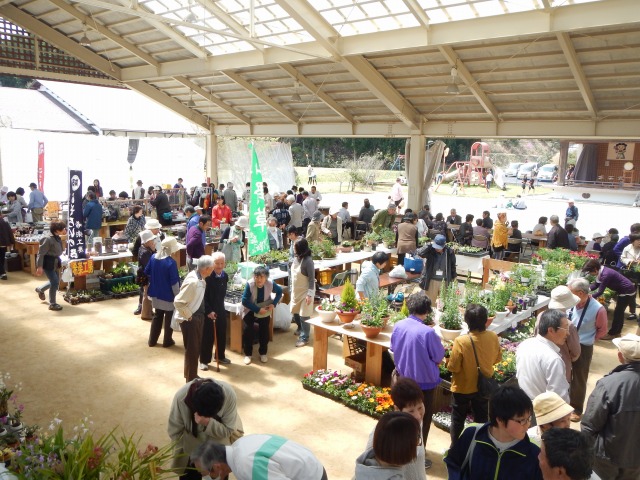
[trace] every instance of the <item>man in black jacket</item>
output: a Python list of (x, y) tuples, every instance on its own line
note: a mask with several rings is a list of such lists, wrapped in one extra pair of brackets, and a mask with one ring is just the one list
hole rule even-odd
[(552, 228), (550, 230), (547, 236), (547, 243), (546, 247), (550, 249), (559, 248), (570, 249), (568, 234), (566, 230), (559, 225), (559, 217), (556, 215), (552, 215), (549, 220)]
[(206, 279), (206, 287), (204, 299), (205, 305), (205, 318), (203, 328), (202, 344), (200, 355), (200, 370), (208, 370), (208, 365), (213, 359), (214, 334), (215, 327), (216, 351), (217, 361), (224, 364), (230, 364), (231, 362), (225, 355), (227, 328), (227, 313), (224, 307), (224, 301), (227, 289), (229, 278), (224, 269), (226, 265), (224, 253), (216, 252), (212, 254), (214, 263), (213, 273)]
[(454, 251), (446, 246), (446, 238), (442, 235), (436, 235), (433, 242), (417, 250), (417, 255), (426, 259), (426, 265), (423, 270), (420, 282), (420, 286), (426, 293), (428, 297), (434, 301), (438, 296), (442, 282), (452, 282), (456, 277), (456, 259)]
[(448, 224), (461, 225), (462, 221), (461, 216), (457, 214), (456, 209), (451, 209), (450, 214), (446, 219), (446, 223)]

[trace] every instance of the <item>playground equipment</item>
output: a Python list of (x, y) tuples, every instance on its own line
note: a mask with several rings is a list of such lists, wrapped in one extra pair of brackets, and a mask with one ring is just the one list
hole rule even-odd
[(471, 146), (470, 153), (470, 159), (468, 162), (464, 161), (457, 161), (451, 164), (446, 172), (443, 170), (437, 177), (436, 192), (445, 179), (452, 178), (452, 181), (456, 181), (463, 192), (465, 185), (485, 185), (485, 178), (487, 171), (493, 169), (493, 164), (490, 158), (490, 148), (488, 144), (484, 142), (476, 142)]

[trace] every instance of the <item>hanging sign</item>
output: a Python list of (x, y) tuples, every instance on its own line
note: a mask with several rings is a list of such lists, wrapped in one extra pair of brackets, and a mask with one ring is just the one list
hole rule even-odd
[(38, 142), (38, 166), (37, 175), (38, 189), (44, 193), (44, 177), (45, 173), (44, 154), (44, 142)]

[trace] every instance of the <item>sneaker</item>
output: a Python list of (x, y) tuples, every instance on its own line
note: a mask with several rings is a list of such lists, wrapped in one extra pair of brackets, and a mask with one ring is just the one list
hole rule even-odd
[(226, 365), (231, 364), (231, 360), (227, 358), (223, 358), (225, 359), (220, 359), (219, 362)]
[(201, 363), (199, 365), (200, 370), (207, 371), (209, 368), (207, 364)]
[(263, 363), (267, 363), (268, 359), (267, 355), (260, 355), (260, 361)]
[(56, 303), (57, 304), (53, 304), (49, 305), (49, 310), (58, 311), (62, 310), (63, 307)]
[(0, 280), (8, 280), (8, 278), (6, 274), (2, 274), (1, 276), (0, 274)]
[(431, 468), (432, 466), (432, 461), (430, 459), (426, 458), (425, 459), (425, 470), (427, 470)]
[(39, 299), (43, 301), (47, 299), (46, 298), (45, 293), (41, 291), (37, 288), (35, 290), (38, 294)]
[[(627, 317), (628, 320), (637, 320), (637, 314), (633, 313), (631, 315), (630, 313)], [(1, 276), (0, 278), (2, 278)], [(6, 275), (5, 276), (6, 278)]]
[(243, 361), (245, 365), (247, 365), (251, 364), (251, 357), (247, 356), (245, 356)]
[(580, 422), (581, 420), (581, 414), (576, 412), (572, 412), (570, 416), (570, 421), (573, 422)]
[(601, 340), (611, 340), (615, 338), (618, 338), (622, 335), (620, 334), (609, 334), (608, 332), (608, 334), (601, 338)]
[(295, 346), (298, 347), (302, 347), (308, 344), (308, 340), (299, 339), (296, 343)]
[(173, 346), (174, 344), (175, 346), (175, 341), (172, 340), (168, 343), (163, 343), (162, 347), (163, 346), (165, 348), (169, 348)]

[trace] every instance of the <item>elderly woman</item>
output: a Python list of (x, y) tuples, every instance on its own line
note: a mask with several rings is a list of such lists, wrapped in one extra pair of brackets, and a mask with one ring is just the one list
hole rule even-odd
[(488, 315), (486, 307), (475, 304), (469, 304), (466, 309), (464, 319), (469, 328), (469, 334), (460, 336), (454, 340), (452, 350), (446, 367), (452, 372), (451, 390), (452, 394), (451, 406), (452, 412), (450, 434), (452, 447), (458, 439), (464, 428), (464, 422), (468, 412), (472, 409), (475, 423), (485, 423), (488, 419), (488, 399), (478, 394), (478, 370), (486, 377), (493, 377), (493, 366), (502, 360), (501, 350), (499, 340), (495, 333), (486, 330)]
[(267, 220), (267, 224), (268, 226), (267, 231), (270, 249), (273, 250), (281, 250), (283, 247), (283, 239), (282, 230), (276, 225), (278, 224), (277, 220), (274, 216), (270, 216)]
[(246, 241), (246, 236), (245, 229), (249, 227), (249, 222), (247, 216), (242, 216), (238, 218), (233, 226), (228, 226), (221, 235), (220, 243), (222, 246), (221, 250), (225, 255), (226, 262), (240, 262), (245, 258), (242, 249)]
[(167, 194), (163, 192), (162, 188), (156, 185), (154, 188), (153, 194), (151, 195), (150, 200), (151, 205), (156, 208), (157, 216), (158, 221), (164, 226), (168, 226), (172, 225), (172, 221), (171, 206)]
[[(244, 364), (249, 365), (252, 359), (254, 336), (254, 324), (257, 323), (259, 328), (259, 349), (260, 361), (265, 364), (268, 360), (267, 356), (269, 337), (269, 320), (272, 312), (282, 297), (282, 288), (276, 283), (268, 279), (269, 275), (269, 270), (259, 265), (253, 272), (253, 278), (247, 282), (242, 298), (244, 331), (243, 336)], [(270, 298), (272, 293), (276, 294), (274, 299)]]
[(447, 228), (447, 224), (442, 213), (437, 213), (434, 220), (430, 223), (428, 223), (430, 229), (434, 231), (432, 235), (444, 235), (446, 238)]
[(331, 207), (329, 214), (322, 221), (321, 227), (321, 231), (326, 235), (331, 238), (335, 245), (342, 243), (342, 219), (337, 215), (338, 211), (337, 207)]
[(401, 222), (398, 226), (396, 234), (396, 240), (398, 259), (398, 265), (404, 265), (404, 259), (407, 253), (414, 252), (417, 248), (418, 236), (417, 219), (417, 215), (411, 212), (412, 213), (406, 213)]
[(630, 244), (626, 246), (623, 250), (620, 258), (620, 262), (627, 268), (640, 264), (640, 234), (630, 234), (629, 236)]
[(22, 204), (17, 200), (17, 196), (15, 192), (11, 191), (7, 193), (8, 204), (5, 208), (6, 218), (9, 223), (23, 223)]
[(124, 230), (125, 235), (130, 243), (135, 243), (136, 239), (141, 231), (145, 229), (146, 220), (143, 214), (143, 208), (139, 205), (135, 205), (133, 208), (132, 213), (128, 220)]
[(36, 276), (41, 276), (44, 272), (48, 278), (48, 282), (35, 289), (41, 301), (46, 299), (44, 291), (49, 290), (49, 310), (58, 311), (62, 310), (62, 306), (56, 303), (56, 295), (59, 285), (59, 280), (60, 256), (63, 252), (62, 240), (60, 236), (66, 234), (66, 225), (62, 222), (52, 222), (50, 225), (50, 235), (41, 240), (36, 261), (37, 265)]
[(299, 338), (295, 345), (297, 347), (301, 347), (308, 344), (310, 333), (310, 326), (306, 321), (313, 315), (314, 309), (313, 302), (315, 295), (315, 269), (308, 243), (306, 239), (300, 238), (295, 242), (294, 247), (295, 256), (291, 266), (292, 280), (290, 310), (293, 315), (295, 322), (300, 328), (300, 333)]
[(493, 228), (493, 232), (491, 240), (491, 244), (495, 259), (502, 260), (504, 257), (504, 252), (508, 247), (508, 239), (512, 232), (512, 230), (508, 228), (507, 216), (506, 212), (500, 212), (497, 216), (498, 218), (495, 222)]
[(635, 305), (636, 287), (630, 280), (611, 268), (600, 265), (599, 260), (593, 259), (586, 262), (582, 269), (583, 274), (592, 275), (596, 277), (595, 282), (590, 286), (591, 291), (597, 290), (592, 296), (592, 298), (597, 298), (603, 294), (606, 288), (613, 290), (618, 295), (614, 312), (611, 328), (603, 340), (611, 340), (620, 336), (624, 321), (624, 312), (628, 306)]
[(315, 242), (321, 240), (321, 228), (320, 221), (322, 218), (322, 213), (319, 211), (315, 211), (312, 216), (311, 221), (308, 225), (306, 233), (306, 237), (309, 242)]
[(162, 241), (161, 249), (155, 255), (151, 256), (144, 272), (149, 278), (148, 294), (155, 312), (150, 328), (148, 343), (150, 348), (156, 345), (161, 331), (164, 326), (163, 348), (172, 347), (176, 343), (172, 338), (173, 331), (171, 323), (174, 307), (174, 300), (180, 289), (178, 270), (176, 262), (171, 255), (181, 249), (175, 237), (169, 236)]
[(136, 283), (140, 285), (139, 304), (137, 308), (134, 312), (134, 315), (138, 315), (143, 314), (144, 319), (151, 319), (152, 311), (152, 305), (148, 295), (148, 288), (149, 278), (145, 273), (145, 269), (148, 264), (150, 259), (157, 249), (156, 242), (156, 235), (149, 230), (143, 230), (139, 235), (141, 243), (138, 253), (138, 269), (136, 273)]

